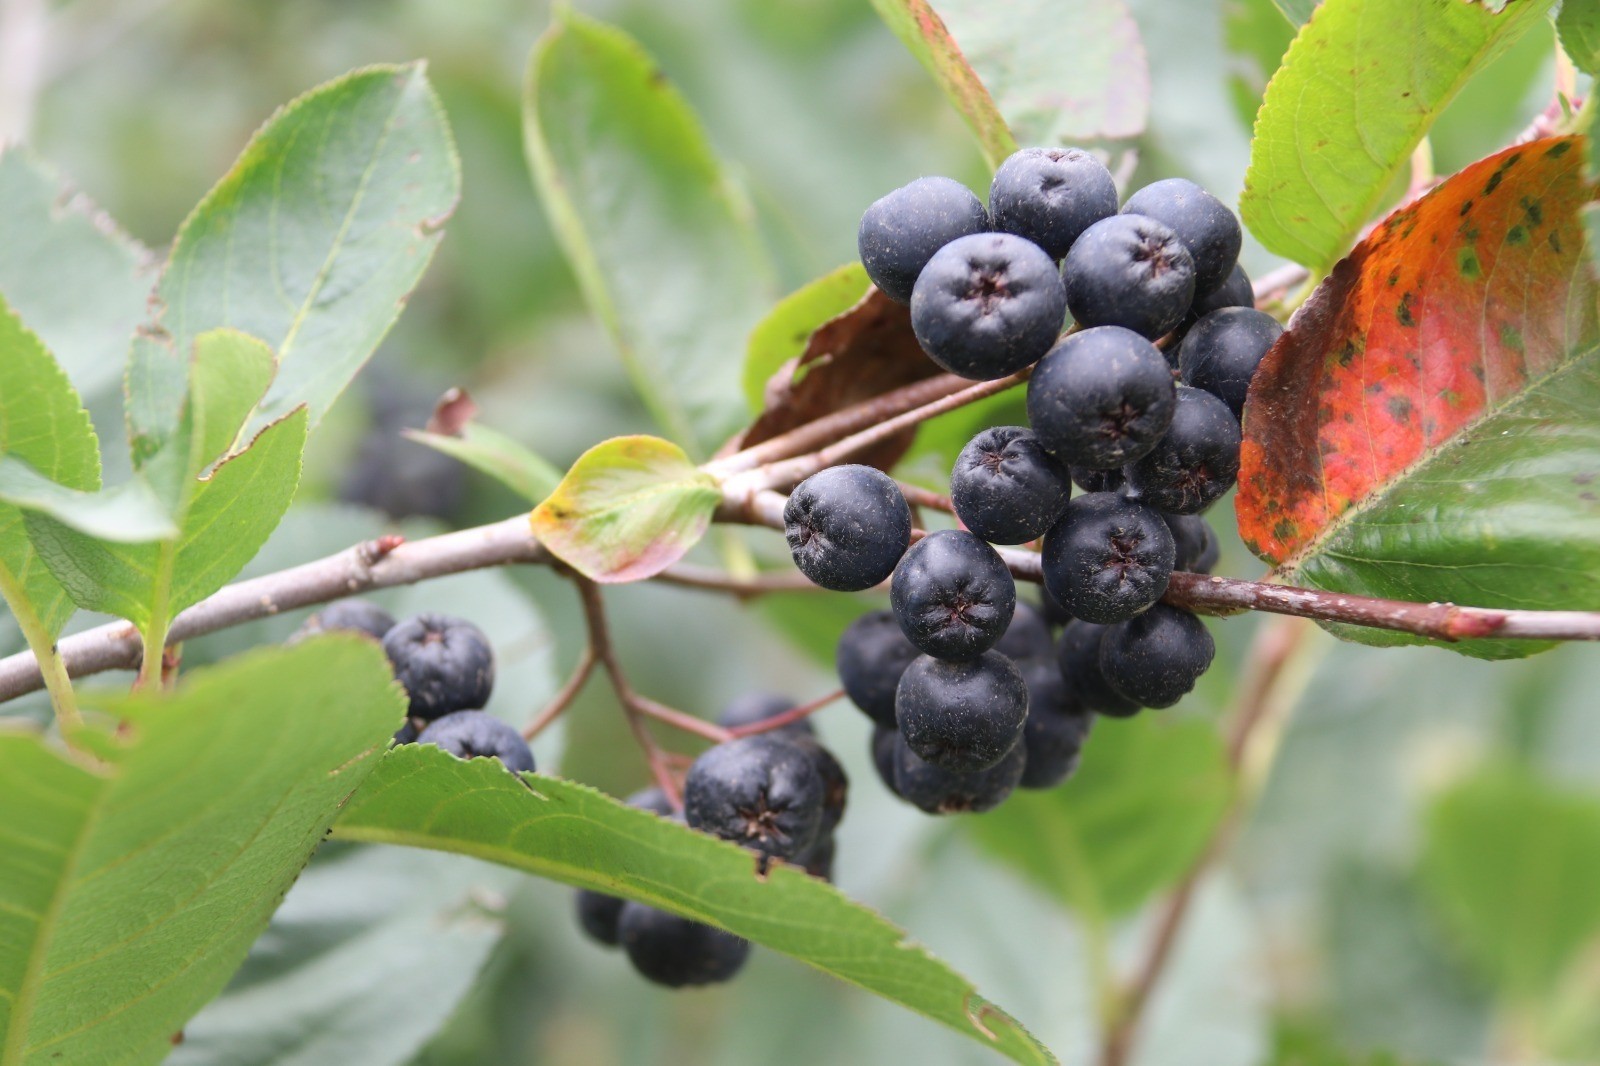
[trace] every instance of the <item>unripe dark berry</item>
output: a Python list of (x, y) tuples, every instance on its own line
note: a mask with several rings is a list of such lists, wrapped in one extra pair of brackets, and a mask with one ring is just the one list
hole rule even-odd
[(950, 481), (952, 503), (959, 519), (976, 535), (993, 544), (1021, 544), (1037, 539), (1058, 519), (1071, 494), (1070, 478), (1064, 466), (1044, 451), (1033, 432), (1023, 427), (1001, 426), (985, 430), (973, 437), (956, 459)]
[(1176, 407), (1175, 388), (1166, 358), (1152, 343), (1133, 331), (1115, 326), (1102, 326), (1066, 336), (1040, 361), (1029, 381), (1027, 391), (1028, 418), (1042, 446), (1066, 465), (1116, 469), (1148, 453), (1166, 431)]
[(1117, 212), (1117, 191), (1111, 174), (1093, 155), (1076, 148), (1032, 148), (1021, 149), (1002, 162), (995, 174), (989, 194), (994, 228), (1020, 236), (1040, 246), (1051, 258), (1060, 261), (1085, 228)]
[(911, 665), (902, 678), (897, 696), (898, 727), (907, 744), (924, 760), (948, 770), (970, 773), (986, 769), (1001, 761), (1019, 741), (1028, 708), (1028, 691), (1022, 676), (1010, 660), (996, 652), (985, 652), (978, 658), (957, 663), (923, 656)]
[(967, 531), (941, 530), (924, 537), (907, 551), (891, 578), (891, 606), (907, 638), (924, 653), (946, 659), (970, 659), (992, 647), (1009, 626), (1016, 602), (1015, 583), (1007, 567), (991, 546)]
[(768, 857), (791, 859), (807, 850), (817, 838), (823, 817), (824, 783), (809, 753), (796, 742), (780, 736), (758, 734), (714, 746), (699, 756), (689, 769), (684, 786), (684, 813), (689, 826), (741, 845)]
[(409, 717), (430, 721), (456, 711), (481, 708), (487, 703), (495, 676), (494, 656), (487, 637), (478, 627), (463, 619), (432, 613), (423, 613), (396, 624), (385, 636), (382, 644), (396, 675), (409, 697)]
[(910, 543), (911, 519), (910, 508), (893, 480), (876, 468), (852, 464), (828, 468), (803, 481), (791, 494), (784, 509), (785, 533), (796, 566), (815, 584), (834, 591), (864, 591), (889, 577)]
[(1153, 341), (1179, 325), (1194, 296), (1194, 266), (1189, 252), (1171, 229), (1141, 215), (1121, 214), (1100, 221), (1085, 231), (1069, 252), (1062, 266), (1068, 306), (1074, 320), (1084, 327), (1121, 325)]
[(1238, 219), (1227, 206), (1193, 182), (1182, 178), (1171, 178), (1152, 183), (1135, 192), (1123, 206), (1123, 213), (1142, 215), (1159, 221), (1174, 231), (1192, 256), (1194, 265), (1194, 290), (1196, 294), (1208, 293), (1223, 285), (1236, 264), (1242, 245), (1242, 232)]
[(910, 303), (913, 332), (927, 356), (947, 371), (976, 380), (989, 380), (1007, 376), (1034, 363), (1050, 348), (1062, 329), (1066, 310), (1065, 292), (1054, 262), (1037, 245), (1009, 233), (986, 233), (959, 238), (938, 251), (918, 278)]
[(989, 230), (989, 218), (979, 198), (958, 181), (945, 177), (923, 177), (891, 192), (868, 206), (858, 228), (858, 252), (867, 274), (878, 288), (896, 302), (909, 303), (917, 277), (936, 252), (956, 238)]
[(1175, 558), (1175, 546), (1169, 529), (1157, 511), (1112, 493), (1092, 493), (1073, 498), (1062, 520), (1045, 536), (1042, 557), (1043, 576), (1047, 590), (1074, 617), (1104, 625), (1128, 619), (1157, 601), (1165, 593)]
[(1170, 707), (1187, 694), (1212, 662), (1215, 652), (1214, 642), (1203, 622), (1194, 613), (1159, 603), (1140, 616), (1107, 628), (1100, 650), (1100, 668), (1107, 682), (1125, 697), (1151, 709)]
[(1234, 485), (1239, 470), (1241, 435), (1239, 424), (1225, 404), (1210, 393), (1189, 387), (1179, 387), (1177, 408), (1167, 433), (1149, 454), (1124, 469), (1129, 496), (1159, 510), (1176, 514), (1198, 514), (1224, 495)]
[(907, 744), (903, 736), (896, 735), (893, 754), (895, 794), (929, 814), (982, 813), (999, 805), (1014, 791), (1024, 771), (1026, 755), (1023, 745), (1017, 744), (994, 766), (972, 774), (952, 771), (923, 760)]
[(892, 729), (895, 723), (894, 708), (895, 692), (904, 669), (922, 653), (906, 637), (892, 611), (874, 611), (857, 618), (843, 633), (837, 646), (835, 662), (842, 687), (854, 704), (876, 723)]

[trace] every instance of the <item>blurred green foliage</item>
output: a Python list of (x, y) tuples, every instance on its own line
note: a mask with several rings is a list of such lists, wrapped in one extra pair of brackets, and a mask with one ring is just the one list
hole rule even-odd
[[(1301, 665), (1304, 696), (1280, 740), (1282, 752), (1232, 855), (1204, 885), (1150, 1014), (1139, 1063), (1333, 1065), (1476, 1060), (1540, 1052), (1578, 1062), (1600, 1059), (1593, 1009), (1600, 981), (1591, 921), (1523, 933), (1549, 892), (1600, 894), (1579, 864), (1519, 869), (1531, 895), (1496, 895), (1501, 853), (1459, 852), (1454, 837), (1483, 848), (1489, 821), (1522, 848), (1523, 821), (1592, 804), (1600, 759), (1600, 653), (1577, 646), (1517, 664), (1484, 664), (1425, 649), (1383, 651), (1340, 645), (1318, 633)], [(141, 241), (159, 250), (271, 110), (305, 89), (360, 65), (425, 58), (461, 149), (464, 193), (434, 264), (374, 363), (312, 436), (301, 498), (248, 576), (335, 551), (395, 522), (333, 502), (372, 429), (421, 428), (432, 398), (451, 384), (473, 391), (486, 422), (561, 467), (607, 435), (660, 431), (633, 392), (611, 341), (587, 311), (525, 167), (519, 106), (527, 55), (550, 21), (543, 3), (363, 0), (220, 4), (191, 0), (71, 0), (56, 7), (31, 145)], [(574, 6), (635, 36), (682, 93), (750, 204), (783, 293), (852, 260), (858, 212), (881, 193), (920, 174), (949, 173), (982, 190), (988, 179), (972, 136), (933, 82), (862, 0), (583, 0)], [(458, 948), (473, 962), (440, 974), (453, 993), (472, 979), (487, 922), (504, 933), (459, 1009), (431, 1039), (414, 1025), (382, 1061), (567, 1066), (992, 1060), (923, 1021), (767, 952), (729, 987), (684, 995), (659, 992), (577, 933), (567, 890), (491, 869), (451, 869), (428, 885), (388, 866), (347, 882), (426, 894), (404, 920), (472, 911)], [(839, 883), (850, 895), (884, 911), (1020, 1017), (1068, 1063), (1089, 1061), (1095, 1015), (1084, 926), (1021, 868), (998, 864), (955, 824), (927, 819), (886, 796), (869, 761), (866, 719), (841, 705), (818, 720), (852, 776), (851, 812), (840, 831)], [(1150, 128), (1117, 163), (1136, 181), (1183, 173), (1232, 201), (1241, 187), (1255, 102), (1292, 33), (1279, 8), (1305, 18), (1310, 0), (1130, 0), (1150, 62)], [(829, 690), (832, 636), (867, 602), (805, 593), (748, 606), (690, 591), (638, 586), (609, 593), (618, 644), (639, 689), (707, 717), (734, 694), (759, 686), (806, 698)], [(472, 616), (494, 636), (505, 669), (493, 710), (515, 721), (534, 712), (581, 649), (582, 625), (567, 586), (545, 571), (467, 575), (383, 597), (396, 610), (439, 609)], [(1446, 173), (1508, 141), (1549, 98), (1552, 31), (1541, 23), (1463, 91), (1434, 128), (1435, 162)], [(195, 1032), (225, 1034), (242, 1010), (290, 1010), (270, 997), (275, 962), (368, 935), (361, 916), (345, 914), (332, 854), (262, 943), (235, 991)], [(542, 766), (620, 794), (639, 786), (645, 773), (609, 694), (596, 684), (535, 748)], [(1175, 731), (1215, 722), (1256, 620), (1215, 621), (1219, 667), (1171, 717)], [(527, 505), (488, 477), (463, 471), (465, 495), (437, 508), (451, 525), (498, 519)], [(285, 616), (191, 644), (194, 663), (287, 636), (299, 619)], [(971, 425), (931, 431), (912, 461), (918, 479), (936, 481)], [(1483, 768), (1509, 764), (1532, 798), (1482, 814)], [(1125, 966), (1149, 937), (1148, 909), (1116, 926), (1108, 950)], [(762, 559), (783, 557), (769, 534), (714, 536), (692, 557), (704, 561), (732, 543)], [(104, 441), (119, 438), (114, 378), (88, 397)], [(1110, 818), (1102, 847), (1141, 853), (1141, 818)], [(232, 1062), (236, 1041), (209, 1038), (181, 1055), (188, 1064)], [(1227, 529), (1221, 573), (1255, 576), (1257, 567)], [(1115, 791), (1138, 810), (1139, 759), (1128, 757)], [(1500, 936), (1539, 964), (1500, 962)], [(1275, 262), (1247, 244), (1245, 266), (1259, 275)], [(1584, 846), (1586, 830), (1568, 827), (1553, 849)], [(20, 644), (9, 618), (0, 616), (0, 651)], [(743, 348), (722, 353), (736, 388)], [(399, 987), (396, 1001), (428, 995), (427, 988)]]

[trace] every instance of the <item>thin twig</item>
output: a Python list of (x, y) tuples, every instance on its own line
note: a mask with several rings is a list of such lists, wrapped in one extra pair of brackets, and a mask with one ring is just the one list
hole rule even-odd
[(748, 577), (738, 577), (713, 568), (680, 563), (659, 574), (654, 580), (665, 584), (730, 594), (742, 599), (777, 593), (824, 591), (797, 572), (791, 571), (758, 574)]
[(926, 508), (948, 514), (954, 514), (954, 506), (950, 497), (901, 481), (895, 482), (910, 506), (914, 508)]
[(523, 737), (530, 741), (561, 715), (581, 692), (596, 667), (598, 660), (592, 648), (586, 646), (574, 670), (562, 687), (545, 705), (535, 717), (523, 730)]
[(730, 740), (776, 730), (804, 719), (845, 697), (844, 689), (839, 689), (819, 698), (757, 722), (735, 728), (728, 731)]
[(1126, 1066), (1145, 1010), (1168, 965), (1201, 883), (1214, 864), (1225, 854), (1258, 788), (1248, 787), (1244, 780), (1250, 747), (1268, 719), (1287, 710), (1287, 701), (1279, 699), (1288, 666), (1311, 627), (1297, 620), (1276, 620), (1263, 624), (1246, 656), (1238, 695), (1231, 714), (1226, 751), (1235, 786), (1227, 808), (1220, 817), (1206, 846), (1162, 906), (1146, 952), (1121, 996), (1115, 1018), (1104, 1035), (1099, 1066)]

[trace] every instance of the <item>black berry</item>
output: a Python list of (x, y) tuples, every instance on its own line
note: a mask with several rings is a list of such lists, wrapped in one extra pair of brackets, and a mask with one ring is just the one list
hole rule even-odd
[(822, 782), (822, 813), (819, 831), (819, 842), (824, 838), (829, 838), (842, 819), (848, 800), (849, 781), (844, 769), (835, 756), (813, 736), (791, 738), (809, 757)]
[(901, 736), (918, 757), (942, 768), (963, 773), (982, 771), (1001, 761), (1019, 741), (1028, 708), (1028, 691), (1023, 678), (1012, 661), (996, 652), (986, 652), (976, 659), (953, 662), (923, 656), (913, 663), (902, 678), (897, 696), (897, 718)]
[(1062, 329), (1067, 299), (1054, 262), (1039, 246), (1009, 233), (985, 233), (959, 238), (938, 251), (918, 278), (911, 300), (912, 327), (919, 344), (934, 362), (952, 373), (978, 380), (998, 379), (1033, 364), (1050, 348)]
[(979, 198), (961, 183), (946, 177), (923, 177), (889, 193), (872, 204), (863, 215), (858, 231), (858, 250), (864, 268), (875, 285), (893, 300), (909, 304), (917, 277), (935, 253), (946, 244), (962, 236), (988, 231), (989, 218)]
[(483, 711), (467, 710), (450, 713), (435, 720), (418, 735), (417, 743), (435, 745), (461, 759), (484, 757), (498, 758), (510, 771), (530, 772), (535, 769), (534, 758), (527, 743), (515, 728)]
[(786, 537), (795, 563), (804, 575), (819, 586), (836, 591), (862, 591), (889, 577), (910, 542), (911, 516), (909, 507), (894, 481), (878, 469), (862, 465), (841, 465), (824, 470), (800, 483), (791, 494), (784, 511)]
[(1136, 214), (1121, 214), (1100, 221), (1084, 232), (1069, 252), (1062, 266), (1068, 307), (1075, 321), (1084, 327), (1119, 325), (1154, 340), (1179, 325), (1194, 296), (1194, 269), (1191, 255), (1170, 227)]
[(822, 821), (825, 785), (809, 753), (794, 741), (778, 736), (759, 734), (714, 746), (699, 756), (689, 769), (684, 788), (684, 812), (688, 825), (774, 858), (792, 859), (814, 844)]
[(380, 642), (396, 623), (392, 615), (377, 605), (363, 599), (346, 599), (328, 605), (308, 618), (291, 638), (292, 642), (322, 633), (339, 631), (352, 632), (368, 636)]
[(906, 637), (892, 611), (876, 611), (858, 617), (843, 633), (836, 649), (836, 666), (842, 687), (855, 705), (881, 726), (894, 728), (894, 693), (905, 668), (922, 653)]
[(798, 862), (809, 875), (831, 882), (833, 877), (836, 853), (836, 838), (831, 834), (824, 834)]
[(426, 612), (396, 624), (385, 636), (382, 644), (397, 677), (409, 696), (409, 717), (430, 721), (455, 711), (482, 708), (489, 698), (495, 675), (494, 655), (486, 635), (476, 626), (464, 619)]
[(1221, 286), (1210, 292), (1197, 295), (1190, 309), (1189, 317), (1196, 320), (1213, 311), (1230, 307), (1254, 308), (1255, 299), (1252, 281), (1242, 267), (1236, 263)]
[(1124, 697), (1151, 708), (1168, 708), (1187, 694), (1211, 663), (1215, 653), (1214, 641), (1202, 621), (1194, 613), (1159, 603), (1136, 618), (1107, 628), (1100, 648), (1100, 668), (1107, 682)]
[[(760, 723), (793, 709), (798, 705), (794, 700), (781, 695), (763, 692), (750, 692), (737, 697), (724, 706), (716, 720), (718, 725), (728, 729), (735, 729)], [(786, 735), (793, 738), (814, 736), (815, 730), (809, 718), (803, 718), (771, 731), (778, 735)]]
[(1205, 519), (1198, 515), (1175, 515), (1163, 513), (1163, 517), (1173, 535), (1175, 546), (1175, 556), (1174, 569), (1196, 573), (1209, 574), (1220, 558), (1220, 546), (1216, 533)]
[(1242, 233), (1238, 219), (1227, 206), (1193, 182), (1182, 178), (1172, 178), (1155, 182), (1135, 192), (1123, 206), (1123, 213), (1141, 215), (1157, 220), (1175, 232), (1193, 257), (1195, 294), (1209, 293), (1225, 283), (1237, 261), (1242, 245)]
[(1044, 615), (1040, 610), (1028, 602), (1019, 600), (1007, 629), (993, 649), (1017, 662), (1051, 655), (1053, 651), (1053, 640)]
[(1235, 483), (1239, 468), (1241, 440), (1240, 425), (1224, 402), (1204, 390), (1180, 386), (1174, 419), (1165, 436), (1149, 454), (1124, 469), (1129, 495), (1157, 509), (1176, 514), (1198, 514), (1226, 493)]
[(1094, 223), (1117, 213), (1117, 192), (1111, 173), (1093, 156), (1077, 148), (1024, 148), (1008, 157), (995, 172), (989, 198), (994, 228), (1023, 237), (1042, 247), (1054, 260), (1060, 260), (1084, 230)]
[(894, 753), (899, 736), (897, 728), (880, 726), (874, 727), (870, 740), (870, 750), (875, 768), (881, 781), (890, 792), (897, 794), (894, 779)]
[[(575, 908), (580, 926), (593, 940), (605, 946), (615, 946), (619, 943), (618, 920), (625, 901), (620, 898), (591, 890), (576, 891)], [(672, 807), (659, 788), (651, 787), (635, 793), (627, 798), (627, 805), (650, 811), (661, 817), (673, 816)]]
[(893, 753), (894, 790), (897, 795), (929, 814), (980, 813), (997, 807), (1014, 791), (1024, 771), (1026, 756), (1025, 748), (1019, 743), (995, 765), (985, 770), (973, 773), (955, 772), (925, 761), (908, 746), (903, 736), (896, 735)]
[(1019, 787), (1034, 789), (1052, 788), (1066, 780), (1077, 768), (1083, 746), (1093, 722), (1093, 714), (1075, 702), (1069, 692), (1054, 656), (1019, 663), (1029, 694), (1029, 708), (1023, 735), (1026, 763)]
[(1067, 465), (1096, 468), (1118, 468), (1148, 453), (1169, 427), (1176, 404), (1175, 388), (1166, 358), (1151, 342), (1134, 332), (1114, 325), (1088, 329), (1065, 337), (1039, 362), (1027, 385), (1028, 418), (1043, 447)]
[(1138, 703), (1125, 697), (1110, 686), (1100, 668), (1100, 651), (1104, 635), (1108, 627), (1075, 619), (1064, 628), (1059, 644), (1058, 665), (1069, 698), (1085, 709), (1111, 717), (1124, 718), (1135, 714), (1141, 709)]
[(1040, 610), (1048, 625), (1054, 629), (1058, 629), (1073, 620), (1071, 615), (1041, 584)]
[(1121, 490), (1124, 484), (1124, 477), (1121, 469), (1099, 469), (1083, 466), (1070, 466), (1071, 479), (1086, 492), (1116, 492)]
[(1015, 583), (1007, 567), (992, 547), (971, 533), (957, 530), (942, 530), (929, 534), (910, 548), (894, 571), (890, 590), (891, 606), (906, 637), (924, 653), (944, 659), (971, 659), (994, 645), (1010, 623), (1016, 602)]
[(1062, 520), (1045, 536), (1041, 559), (1046, 589), (1073, 617), (1102, 624), (1122, 621), (1149, 607), (1165, 593), (1175, 557), (1175, 546), (1169, 528), (1156, 510), (1112, 493), (1092, 493), (1073, 498)]
[(725, 931), (629, 900), (621, 909), (617, 925), (619, 941), (637, 971), (651, 982), (673, 988), (708, 985), (729, 980), (743, 967), (751, 948), (748, 942)]
[(1033, 432), (1023, 427), (1001, 426), (981, 431), (960, 452), (950, 478), (951, 496), (955, 512), (969, 530), (993, 544), (1021, 544), (1039, 538), (1059, 517), (1071, 493), (1070, 477), (1065, 468), (1044, 450)]
[(1282, 326), (1269, 315), (1251, 308), (1240, 307), (1217, 310), (1200, 319), (1188, 332), (1179, 348), (1179, 366), (1184, 383), (1209, 392), (1224, 401), (1237, 419), (1241, 418), (1250, 381), (1268, 350), (1284, 331)]

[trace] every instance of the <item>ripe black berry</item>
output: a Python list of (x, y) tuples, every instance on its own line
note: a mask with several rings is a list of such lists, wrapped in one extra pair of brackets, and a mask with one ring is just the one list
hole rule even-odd
[(1026, 763), (1019, 787), (1046, 790), (1064, 782), (1077, 769), (1083, 744), (1093, 723), (1093, 714), (1074, 701), (1069, 692), (1054, 656), (1018, 663), (1029, 691), (1029, 708), (1023, 735)]
[(291, 638), (292, 642), (326, 632), (345, 631), (366, 635), (380, 642), (396, 623), (392, 615), (377, 605), (363, 599), (346, 599), (328, 605), (308, 618)]
[(1116, 492), (1121, 490), (1125, 480), (1121, 469), (1100, 469), (1084, 466), (1070, 466), (1071, 479), (1086, 492)]
[(1069, 252), (1062, 267), (1068, 305), (1074, 320), (1084, 327), (1119, 325), (1154, 340), (1179, 325), (1194, 296), (1194, 266), (1189, 252), (1170, 227), (1136, 214), (1121, 214), (1100, 221), (1084, 232)]
[(669, 987), (699, 986), (727, 981), (737, 973), (748, 957), (750, 946), (748, 942), (725, 931), (629, 900), (621, 909), (617, 925), (619, 940), (636, 970), (649, 981)]
[(988, 429), (974, 436), (957, 457), (950, 479), (951, 496), (955, 512), (969, 530), (993, 544), (1022, 544), (1038, 538), (1060, 517), (1072, 490), (1067, 470), (1043, 449), (1033, 432), (1023, 427), (1001, 426)]
[(797, 743), (784, 737), (759, 734), (716, 745), (700, 755), (689, 769), (684, 788), (684, 814), (689, 825), (771, 857), (790, 859), (802, 853), (815, 842), (822, 821), (825, 785), (809, 753)]
[(1019, 599), (1007, 630), (992, 649), (1017, 662), (1053, 655), (1053, 640), (1043, 613), (1030, 603)]
[(928, 535), (910, 548), (894, 571), (890, 589), (891, 605), (905, 636), (924, 653), (946, 659), (971, 659), (993, 646), (1009, 625), (1016, 603), (1015, 583), (1007, 567), (991, 546), (967, 531), (941, 530)]
[(831, 882), (833, 877), (836, 853), (836, 838), (831, 834), (824, 834), (798, 862), (809, 875)]
[(960, 237), (989, 230), (989, 218), (979, 198), (958, 181), (945, 177), (922, 177), (875, 201), (863, 214), (858, 231), (858, 251), (865, 270), (875, 285), (893, 300), (909, 304), (917, 277), (939, 248)]
[(897, 728), (880, 726), (874, 727), (870, 740), (870, 750), (875, 768), (881, 781), (891, 793), (897, 793), (894, 778), (894, 753), (899, 737)]
[(1053, 259), (1060, 261), (1086, 227), (1117, 212), (1117, 192), (1111, 173), (1093, 156), (1077, 148), (1024, 148), (1008, 157), (995, 172), (989, 198), (994, 228), (1023, 237), (1042, 247)]
[(530, 772), (535, 769), (534, 758), (527, 743), (516, 729), (484, 711), (468, 710), (450, 713), (435, 720), (420, 733), (416, 743), (435, 745), (461, 759), (484, 757), (498, 758), (510, 771)]
[(1220, 558), (1220, 546), (1216, 533), (1203, 517), (1196, 515), (1175, 515), (1163, 513), (1163, 517), (1173, 535), (1175, 546), (1175, 558), (1174, 569), (1196, 573), (1209, 574)]
[(911, 513), (903, 495), (890, 477), (875, 468), (853, 464), (828, 468), (803, 481), (791, 494), (784, 511), (786, 537), (796, 566), (815, 584), (834, 591), (862, 591), (888, 578), (910, 543)]
[(1256, 305), (1252, 281), (1242, 267), (1236, 263), (1221, 286), (1210, 292), (1197, 295), (1190, 309), (1189, 317), (1196, 320), (1214, 311), (1230, 307), (1241, 307), (1252, 308)]
[(982, 771), (1000, 762), (1019, 741), (1028, 708), (1028, 692), (1023, 677), (1011, 660), (995, 652), (984, 652), (979, 658), (955, 663), (926, 656), (913, 663), (902, 678), (897, 695), (897, 718), (901, 736), (919, 757), (942, 768), (963, 773)]
[[(592, 939), (605, 946), (615, 946), (619, 943), (618, 920), (625, 901), (620, 898), (591, 890), (580, 889), (576, 893), (575, 908), (580, 926)], [(659, 788), (651, 787), (630, 795), (625, 802), (630, 806), (650, 811), (661, 817), (673, 816), (672, 807)]]
[(1166, 358), (1152, 343), (1133, 331), (1115, 325), (1088, 329), (1065, 337), (1041, 360), (1027, 383), (1027, 414), (1041, 445), (1067, 465), (1117, 469), (1148, 453), (1164, 434), (1173, 416), (1176, 400), (1175, 388)]
[(1100, 648), (1100, 666), (1107, 683), (1127, 698), (1150, 708), (1168, 708), (1187, 694), (1211, 663), (1215, 653), (1214, 641), (1203, 623), (1194, 613), (1159, 603), (1140, 616), (1107, 628)]
[(1014, 791), (1024, 771), (1026, 754), (1023, 744), (1017, 743), (995, 766), (973, 773), (955, 772), (922, 760), (907, 744), (903, 736), (896, 735), (893, 753), (894, 790), (897, 795), (929, 814), (980, 813), (997, 807)]
[(1073, 620), (1071, 615), (1041, 584), (1040, 610), (1048, 625), (1054, 629), (1058, 629)]
[(1107, 716), (1120, 718), (1132, 716), (1140, 710), (1140, 705), (1112, 688), (1100, 669), (1100, 651), (1104, 635), (1108, 627), (1075, 619), (1064, 628), (1059, 645), (1058, 665), (1069, 698), (1085, 709)]
[(855, 705), (881, 726), (893, 728), (895, 691), (906, 668), (921, 653), (906, 637), (892, 611), (876, 611), (858, 617), (842, 634), (836, 649), (836, 666), (842, 687)]
[(1157, 601), (1165, 593), (1175, 557), (1175, 547), (1170, 530), (1155, 510), (1112, 493), (1092, 493), (1073, 498), (1062, 520), (1046, 534), (1041, 558), (1046, 589), (1074, 617), (1104, 625), (1128, 619)]
[[(750, 692), (737, 697), (725, 705), (717, 717), (717, 724), (728, 729), (735, 729), (760, 723), (793, 709), (799, 704), (786, 696), (763, 692)], [(809, 718), (803, 718), (771, 731), (777, 735), (784, 735), (794, 738), (815, 736), (815, 729)]]
[(1177, 514), (1198, 514), (1226, 493), (1235, 483), (1239, 468), (1241, 437), (1239, 424), (1224, 402), (1204, 390), (1180, 386), (1174, 419), (1165, 436), (1149, 454), (1124, 469), (1129, 495), (1159, 510)]
[(911, 300), (912, 327), (919, 344), (933, 361), (952, 373), (978, 380), (998, 379), (1034, 363), (1049, 349), (1062, 329), (1067, 299), (1054, 262), (1039, 246), (1009, 233), (985, 233), (959, 238), (938, 251), (918, 278)]
[(1282, 326), (1269, 315), (1251, 308), (1225, 308), (1207, 314), (1189, 330), (1179, 349), (1179, 367), (1185, 384), (1208, 391), (1225, 402), (1236, 418), (1241, 418), (1250, 381), (1268, 350), (1284, 331)]
[(1155, 182), (1135, 192), (1123, 206), (1123, 213), (1141, 215), (1157, 220), (1175, 232), (1193, 257), (1195, 294), (1209, 293), (1225, 283), (1237, 261), (1242, 244), (1242, 232), (1237, 217), (1218, 199), (1187, 179), (1172, 178)]
[(385, 636), (382, 644), (397, 677), (409, 696), (409, 717), (430, 721), (459, 710), (483, 708), (489, 697), (495, 676), (494, 655), (486, 635), (469, 621), (441, 614), (423, 613), (395, 625)]
[(849, 781), (843, 767), (832, 753), (811, 735), (791, 738), (809, 757), (822, 783), (822, 802), (819, 841), (829, 838), (842, 819), (848, 800)]

